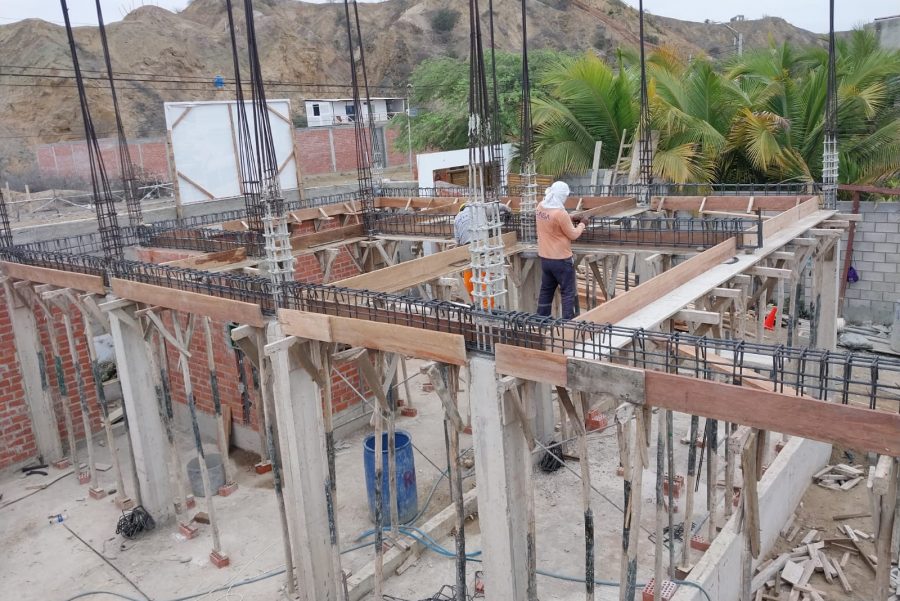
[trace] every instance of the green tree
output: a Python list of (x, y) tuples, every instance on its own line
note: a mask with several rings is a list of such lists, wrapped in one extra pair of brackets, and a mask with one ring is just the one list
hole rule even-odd
[[(398, 128), (397, 146), (400, 151), (407, 152), (407, 127), (411, 126), (411, 143), (414, 151), (459, 149), (467, 147), (468, 141), (469, 63), (465, 61), (445, 57), (425, 61), (416, 68), (411, 77), (411, 105), (417, 109), (417, 115), (410, 119), (403, 115), (397, 115), (392, 122), (392, 126)], [(498, 100), (501, 136), (504, 141), (516, 141), (520, 138), (521, 90), (521, 57), (517, 53), (496, 52)], [(555, 51), (541, 50), (529, 52), (529, 65), (533, 82), (549, 65), (561, 60), (564, 55)]]

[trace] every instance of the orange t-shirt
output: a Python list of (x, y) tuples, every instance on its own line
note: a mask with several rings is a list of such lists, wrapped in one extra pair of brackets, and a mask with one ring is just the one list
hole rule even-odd
[(572, 257), (571, 242), (579, 237), (586, 226), (582, 223), (575, 227), (565, 209), (545, 209), (541, 202), (536, 209), (535, 215), (539, 257), (550, 259), (566, 259)]

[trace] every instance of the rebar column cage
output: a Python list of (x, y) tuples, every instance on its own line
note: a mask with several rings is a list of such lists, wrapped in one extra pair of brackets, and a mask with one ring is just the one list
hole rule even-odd
[(652, 167), (653, 149), (651, 145), (652, 141), (647, 80), (645, 50), (644, 19), (643, 0), (640, 0), (639, 7), (640, 72), (640, 109), (639, 132), (639, 185), (638, 202), (640, 206), (650, 206), (650, 190), (652, 183)]
[(13, 246), (13, 239), (8, 214), (5, 196), (2, 189), (0, 189), (0, 247), (9, 247)]
[(837, 108), (836, 55), (834, 24), (834, 0), (829, 1), (829, 37), (827, 71), (827, 95), (826, 100), (822, 176), (823, 205), (827, 209), (835, 209), (837, 201), (837, 190), (839, 171), (839, 161), (837, 131)]

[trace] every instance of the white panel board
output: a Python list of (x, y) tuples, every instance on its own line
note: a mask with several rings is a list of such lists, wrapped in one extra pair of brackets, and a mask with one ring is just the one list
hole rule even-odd
[[(235, 101), (210, 101), (206, 102), (173, 102), (164, 104), (167, 131), (171, 145), (179, 195), (183, 204), (237, 196), (242, 194), (237, 149), (237, 105)], [(294, 143), (294, 129), (290, 119), (290, 100), (268, 100), (268, 107), (282, 190), (298, 189), (298, 175)], [(254, 119), (248, 102), (248, 120), (252, 138)]]

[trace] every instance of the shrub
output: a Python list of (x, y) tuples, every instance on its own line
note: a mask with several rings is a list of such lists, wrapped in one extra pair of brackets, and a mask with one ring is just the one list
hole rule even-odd
[(445, 8), (443, 8), (435, 12), (431, 19), (431, 24), (433, 31), (440, 34), (452, 32), (457, 23), (460, 16), (459, 12)]

